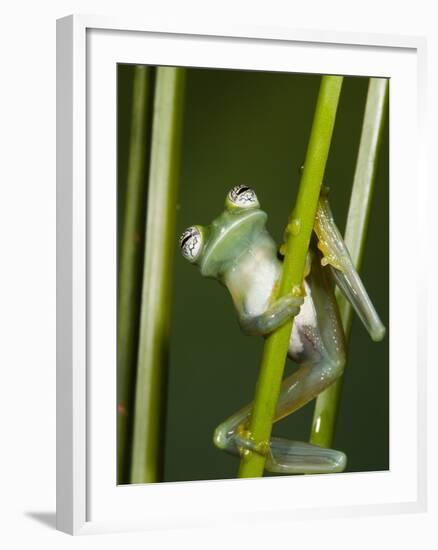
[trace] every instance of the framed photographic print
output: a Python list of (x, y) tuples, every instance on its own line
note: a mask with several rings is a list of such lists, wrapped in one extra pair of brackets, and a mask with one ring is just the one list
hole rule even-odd
[(419, 213), (425, 194), (421, 169), (424, 42), (418, 38), (352, 35), (276, 30), (160, 29), (107, 18), (72, 16), (58, 21), (57, 47), (58, 133), (58, 315), (57, 500), (58, 528), (71, 533), (216, 524), (231, 521), (319, 517), (423, 510), (425, 505), (425, 365), (417, 316), (422, 297), (420, 262), (405, 260), (418, 255)]

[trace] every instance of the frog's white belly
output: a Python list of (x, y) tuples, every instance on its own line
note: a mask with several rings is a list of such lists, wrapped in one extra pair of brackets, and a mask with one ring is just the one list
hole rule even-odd
[(250, 277), (248, 277), (248, 284), (246, 290), (246, 305), (247, 313), (251, 316), (256, 316), (261, 314), (267, 309), (274, 287), (280, 276), (280, 268), (273, 262), (265, 263), (262, 267), (259, 265), (257, 269), (253, 270)]
[[(246, 313), (251, 316), (256, 316), (261, 314), (266, 311), (270, 301), (274, 287), (278, 282), (281, 275), (281, 266), (278, 262), (270, 262), (258, 263), (256, 270), (253, 265), (247, 278), (246, 297)], [(305, 346), (304, 339), (306, 333), (313, 340), (318, 338), (319, 330), (318, 332), (317, 316), (310, 289), (305, 281), (306, 295), (302, 306), (294, 322), (288, 350), (289, 354), (292, 358), (297, 358), (303, 353), (305, 353)]]
[[(318, 328), (316, 311), (314, 305), (309, 289), (305, 288), (307, 293), (299, 313), (294, 322), (288, 350), (290, 356), (295, 359), (305, 352), (304, 341), (306, 334), (312, 337), (312, 340), (318, 337)], [(273, 288), (278, 278), (278, 271), (273, 267), (271, 271), (265, 270), (254, 275), (252, 279), (251, 284), (247, 290), (247, 313), (251, 316), (261, 315), (268, 307), (271, 297)]]
[(289, 355), (294, 358), (305, 352), (303, 339), (304, 333), (311, 334), (316, 338), (318, 334), (318, 327), (316, 311), (309, 287), (305, 282), (306, 295), (304, 302), (294, 322), (289, 347)]
[[(240, 304), (238, 296), (244, 295), (244, 312), (249, 317), (255, 317), (264, 313), (267, 309), (271, 301), (273, 292), (281, 277), (282, 264), (273, 256), (271, 250), (267, 251), (260, 247), (256, 249), (249, 249), (245, 257), (241, 258), (235, 269), (231, 270), (228, 275), (227, 285), (233, 295), (237, 308)], [(315, 344), (318, 348), (319, 332), (316, 312), (312, 297), (311, 290), (306, 282), (304, 282), (306, 295), (299, 313), (295, 319), (289, 345), (288, 353), (294, 359), (299, 359), (302, 354), (307, 355), (308, 348)]]

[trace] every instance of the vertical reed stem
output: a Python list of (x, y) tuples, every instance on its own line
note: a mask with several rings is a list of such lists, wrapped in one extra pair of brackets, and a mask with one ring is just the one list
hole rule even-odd
[[(302, 176), (295, 207), (288, 225), (286, 249), (279, 292), (279, 297), (291, 292), (299, 296), (302, 292), (302, 284), (308, 248), (312, 232), (317, 205), (331, 141), (342, 83), (342, 77), (334, 76), (323, 76), (321, 84)], [(265, 343), (258, 382), (256, 387), (254, 405), (249, 430), (255, 441), (263, 443), (269, 441), (285, 363), (293, 322), (287, 322), (268, 337)], [(256, 452), (248, 452), (242, 458), (238, 477), (262, 477), (266, 457)]]
[(117, 475), (118, 483), (129, 483), (129, 476), (135, 372), (138, 345), (139, 305), (141, 294), (141, 269), (144, 244), (143, 238), (145, 218), (146, 178), (148, 156), (144, 153), (149, 149), (148, 140), (148, 130), (151, 113), (149, 107), (150, 102), (152, 69), (145, 66), (134, 67), (133, 97), (127, 178), (126, 185), (126, 200), (122, 217), (118, 280), (117, 345)]
[(162, 441), (164, 429), (164, 416), (171, 295), (171, 283), (175, 237), (177, 190), (179, 175), (179, 164), (185, 71), (179, 68), (161, 67), (157, 69), (155, 96), (146, 229), (145, 255), (141, 312), (139, 350), (138, 354), (131, 483), (144, 483), (160, 481), (162, 474)]
[[(388, 94), (388, 79), (370, 78), (359, 149), (345, 233), (345, 240), (357, 272), (360, 269), (363, 257), (370, 211), (382, 134), (385, 120), (387, 98)], [(333, 440), (343, 382), (343, 376), (317, 397), (313, 420), (310, 441), (315, 444), (325, 447), (330, 447)], [(353, 312), (350, 303), (337, 290), (336, 294), (347, 344), (350, 336)]]

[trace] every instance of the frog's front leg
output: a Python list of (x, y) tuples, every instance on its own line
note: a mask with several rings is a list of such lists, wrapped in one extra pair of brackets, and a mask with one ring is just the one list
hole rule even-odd
[(239, 316), (239, 321), (243, 330), (249, 334), (263, 336), (272, 332), (287, 321), (293, 319), (299, 312), (304, 300), (303, 296), (297, 296), (287, 295), (279, 298), (269, 305), (267, 309), (258, 315), (252, 315), (242, 311)]

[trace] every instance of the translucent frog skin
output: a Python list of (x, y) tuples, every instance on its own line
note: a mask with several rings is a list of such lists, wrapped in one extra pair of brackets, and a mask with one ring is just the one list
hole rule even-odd
[[(350, 302), (374, 341), (384, 338), (385, 330), (352, 263), (349, 253), (334, 222), (326, 195), (321, 193), (314, 228), (314, 238), (309, 253), (303, 288), (305, 297), (287, 296), (276, 298), (283, 263), (278, 257), (276, 244), (266, 229), (267, 214), (261, 210), (255, 191), (242, 185), (232, 188), (226, 198), (224, 211), (207, 227), (197, 225), (186, 229), (180, 239), (182, 254), (190, 262), (198, 266), (203, 276), (215, 278), (227, 287), (232, 297), (242, 329), (249, 334), (265, 336), (290, 319), (295, 317), (288, 350), (289, 357), (299, 365), (299, 369), (283, 381), (276, 411), (275, 422), (292, 413), (314, 398), (329, 386), (342, 374), (345, 364), (345, 345), (343, 331), (333, 290), (333, 280)], [(297, 473), (330, 473), (344, 471), (347, 459), (343, 452), (275, 437), (268, 442), (256, 442), (247, 431), (252, 408), (250, 403), (222, 423), (215, 431), (214, 442), (219, 448), (238, 456), (247, 450), (263, 453), (266, 457), (266, 470), (273, 472), (290, 474)]]

